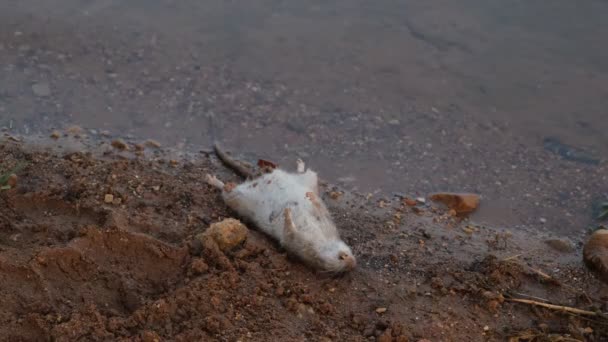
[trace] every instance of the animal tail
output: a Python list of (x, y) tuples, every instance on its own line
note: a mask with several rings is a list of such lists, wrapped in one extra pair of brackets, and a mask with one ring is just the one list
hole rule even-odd
[(222, 163), (231, 169), (240, 176), (244, 178), (253, 178), (253, 173), (250, 169), (245, 166), (240, 162), (228, 155), (221, 147), (217, 141), (213, 143), (213, 148), (215, 153), (218, 157)]

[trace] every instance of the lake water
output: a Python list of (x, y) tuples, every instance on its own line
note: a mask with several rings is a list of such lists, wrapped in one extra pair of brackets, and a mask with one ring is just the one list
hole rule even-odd
[(96, 0), (24, 0), (0, 2), (0, 128), (20, 134), (43, 133), (75, 124), (90, 129), (159, 140), (165, 145), (207, 149), (214, 137), (228, 148), (250, 158), (263, 157), (289, 167), (300, 156), (326, 179), (352, 189), (388, 197), (396, 193), (414, 195), (441, 190), (477, 192), (483, 196), (483, 203), (474, 220), (513, 229), (540, 229), (579, 238), (593, 224), (598, 204), (607, 198), (608, 109), (608, 2), (603, 0), (505, 1), (493, 0), (383, 1), (340, 0), (318, 1)]

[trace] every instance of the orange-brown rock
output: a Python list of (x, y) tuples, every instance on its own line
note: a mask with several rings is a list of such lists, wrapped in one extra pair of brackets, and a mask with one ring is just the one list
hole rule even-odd
[(416, 206), (417, 204), (416, 200), (410, 198), (406, 198), (404, 199), (403, 200), (403, 201), (406, 205), (411, 206)]
[(225, 252), (232, 249), (243, 242), (247, 238), (248, 229), (238, 220), (232, 218), (228, 218), (220, 222), (214, 223), (204, 232), (204, 234), (213, 238), (220, 249)]
[(455, 211), (457, 215), (465, 215), (470, 213), (476, 210), (479, 205), (480, 200), (480, 196), (476, 194), (468, 193), (449, 193), (435, 193), (430, 196), (431, 200), (443, 203), (449, 208)]
[(585, 245), (583, 251), (583, 258), (586, 265), (591, 269), (597, 272), (601, 280), (608, 283), (608, 229), (600, 229), (593, 233)]
[(11, 187), (11, 188), (15, 188), (18, 182), (18, 176), (15, 174), (11, 174), (8, 179), (7, 181), (7, 185)]

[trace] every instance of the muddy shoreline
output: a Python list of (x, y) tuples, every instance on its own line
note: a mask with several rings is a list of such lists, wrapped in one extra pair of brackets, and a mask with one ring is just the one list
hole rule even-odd
[[(208, 252), (195, 238), (213, 222), (236, 216), (222, 204), (219, 194), (202, 182), (202, 175), (211, 171), (227, 179), (237, 179), (210, 155), (178, 153), (127, 141), (124, 152), (112, 146), (112, 138), (90, 139), (85, 133), (69, 131), (49, 143), (38, 140), (4, 137), (0, 145), (0, 158), (4, 169), (25, 161), (28, 165), (19, 173), (16, 188), (0, 193), (0, 306), (0, 340), (40, 341), (109, 340), (163, 341), (211, 340), (226, 341), (262, 341), (279, 336), (286, 341), (314, 340), (437, 341), (501, 341), (519, 336), (519, 341), (558, 341), (559, 336), (599, 342), (608, 336), (602, 321), (508, 301), (512, 298), (541, 298), (551, 303), (605, 312), (606, 288), (581, 263), (581, 241), (570, 241), (538, 233), (496, 229), (450, 216), (447, 210), (431, 203), (410, 207), (400, 200), (363, 196), (326, 183), (322, 192), (342, 234), (360, 260), (357, 271), (338, 277), (313, 271), (285, 253), (277, 244), (251, 227), (244, 245), (231, 252), (220, 255)], [(548, 242), (556, 239), (572, 248), (561, 250)], [(112, 194), (114, 201), (106, 202), (105, 194)]]

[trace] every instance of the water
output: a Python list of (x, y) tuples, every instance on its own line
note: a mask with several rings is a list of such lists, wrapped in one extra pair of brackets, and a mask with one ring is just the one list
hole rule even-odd
[[(594, 207), (608, 196), (606, 161), (608, 154), (608, 50), (608, 1), (557, 1), (545, 2), (484, 0), (446, 1), (254, 1), (147, 1), (21, 0), (0, 3), (0, 125), (20, 134), (47, 133), (52, 129), (74, 124), (91, 129), (158, 140), (167, 145), (208, 147), (214, 135), (229, 148), (252, 157), (264, 157), (289, 167), (299, 155), (327, 179), (350, 188), (385, 196), (400, 193), (415, 195), (440, 190), (471, 191), (483, 194), (483, 204), (475, 220), (514, 229), (529, 227), (577, 237), (594, 221)], [(215, 117), (215, 128), (211, 128), (209, 117)], [(39, 91), (48, 85), (49, 95)]]

